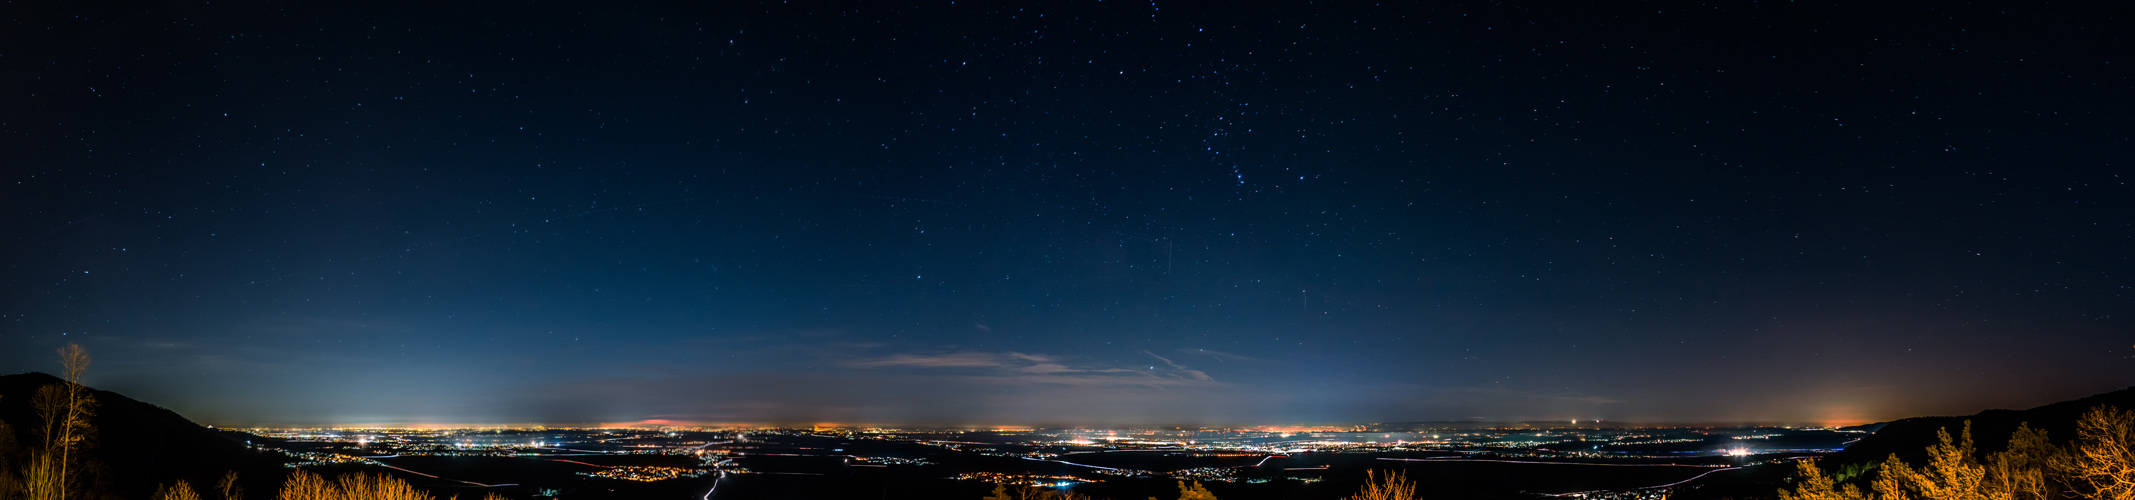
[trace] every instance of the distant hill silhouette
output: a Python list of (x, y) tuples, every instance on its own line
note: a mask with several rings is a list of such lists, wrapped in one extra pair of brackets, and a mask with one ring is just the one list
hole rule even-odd
[(2125, 389), (2023, 410), (1991, 409), (1969, 416), (1914, 417), (1890, 422), (1875, 432), (1828, 458), (1830, 463), (1864, 463), (1879, 462), (1895, 452), (1901, 459), (1916, 463), (1925, 457), (1925, 450), (1938, 442), (1937, 430), (1945, 430), (1954, 438), (1959, 437), (1967, 420), (1971, 421), (1971, 432), (1981, 456), (2002, 451), (2020, 424), (2028, 423), (2032, 428), (2044, 430), (2055, 444), (2064, 445), (2076, 436), (2075, 424), (2084, 412), (2101, 405), (2135, 410), (2135, 386)]
[[(246, 434), (213, 430), (199, 425), (165, 408), (137, 401), (117, 393), (91, 389), (96, 401), (95, 414), (90, 420), (95, 432), (86, 451), (94, 464), (87, 477), (94, 484), (83, 498), (149, 498), (157, 486), (185, 479), (208, 498), (219, 498), (219, 494), (207, 493), (226, 471), (237, 470), (247, 498), (272, 498), (286, 473), (278, 453), (257, 451), (245, 445)], [(26, 449), (10, 450), (12, 464), (26, 464), (27, 449), (40, 442), (42, 422), (37, 418), (32, 402), (39, 387), (63, 382), (50, 374), (32, 373), (0, 376), (0, 418), (14, 431), (16, 444)]]

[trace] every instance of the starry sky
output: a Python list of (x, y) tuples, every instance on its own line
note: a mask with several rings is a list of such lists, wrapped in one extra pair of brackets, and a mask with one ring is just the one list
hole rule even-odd
[(1860, 422), (2041, 404), (2134, 385), (2135, 242), (2128, 11), (2087, 2), (1890, 8), (1823, 2), (1364, 5), (1245, 2), (1219, 7), (1113, 0), (1030, 5), (1008, 2), (714, 2), (715, 6), (524, 4), (331, 7), (303, 4), (29, 2), (8, 8), (0, 54), (0, 230), (0, 372), (54, 371), (54, 347), (79, 342), (96, 355), (87, 381), (219, 425), (683, 423), (866, 423), (956, 425), (1261, 425), (1443, 420), (1603, 419), (1654, 422)]

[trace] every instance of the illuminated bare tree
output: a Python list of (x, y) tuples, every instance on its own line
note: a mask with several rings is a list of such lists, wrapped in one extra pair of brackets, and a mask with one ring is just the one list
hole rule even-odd
[(2072, 444), (2067, 459), (2059, 461), (2063, 474), (2082, 498), (2120, 500), (2135, 500), (2135, 413), (2101, 405), (2085, 413), (2078, 421), (2078, 440)]
[(25, 485), (21, 476), (17, 474), (17, 470), (11, 462), (11, 458), (18, 452), (13, 431), (6, 422), (0, 420), (0, 500), (15, 500), (24, 491)]
[(339, 493), (332, 483), (321, 477), (301, 470), (293, 471), (284, 482), (276, 496), (277, 500), (335, 500), (339, 499)]
[(70, 493), (79, 472), (77, 464), (81, 458), (77, 452), (84, 447), (94, 431), (87, 420), (94, 414), (95, 398), (79, 381), (91, 361), (88, 350), (76, 344), (70, 344), (57, 350), (63, 366), (61, 383), (48, 385), (39, 389), (32, 403), (44, 427), (40, 448), (33, 456), (23, 479), (26, 496), (29, 500), (62, 500), (72, 497)]
[(388, 476), (358, 473), (339, 476), (336, 482), (344, 498), (357, 499), (398, 500), (434, 500), (431, 495), (415, 488), (405, 481)]
[[(276, 496), (277, 500), (437, 500), (430, 494), (420, 490), (403, 480), (389, 476), (360, 473), (345, 474), (331, 480), (299, 470), (292, 473)], [(494, 493), (490, 493), (485, 500), (495, 497)]]
[(153, 498), (156, 500), (202, 500), (202, 497), (185, 481), (182, 480), (173, 485), (165, 486), (160, 488)]
[(238, 473), (233, 470), (228, 472), (220, 479), (217, 489), (221, 492), (223, 500), (243, 500), (242, 488), (237, 483)]
[(2045, 431), (2031, 428), (2026, 422), (2015, 432), (2006, 450), (1991, 457), (1986, 463), (1987, 470), (1985, 486), (1987, 498), (2015, 500), (2047, 500), (2059, 497), (2059, 489), (2050, 474), (2053, 463), (2060, 459), (2061, 450), (2051, 444)]
[(1414, 500), (1416, 484), (1406, 479), (1404, 474), (1399, 471), (1391, 471), (1383, 476), (1378, 475), (1376, 470), (1367, 470), (1367, 481), (1363, 488), (1355, 495), (1348, 497), (1343, 500)]

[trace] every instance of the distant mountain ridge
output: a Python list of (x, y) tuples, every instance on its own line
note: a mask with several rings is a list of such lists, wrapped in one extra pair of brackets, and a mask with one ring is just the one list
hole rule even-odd
[[(210, 488), (226, 471), (237, 470), (249, 498), (272, 498), (285, 473), (278, 453), (255, 450), (241, 441), (246, 434), (219, 431), (199, 425), (168, 409), (141, 402), (113, 392), (90, 389), (96, 400), (95, 413), (89, 421), (95, 430), (86, 450), (93, 465), (85, 476), (93, 485), (82, 498), (149, 498), (157, 486), (185, 479), (197, 489)], [(7, 461), (17, 467), (27, 462), (28, 448), (40, 442), (42, 423), (38, 418), (32, 403), (38, 388), (64, 382), (48, 373), (31, 373), (0, 376), (0, 418), (13, 432), (18, 449), (1, 451), (10, 455)]]
[(1945, 430), (1954, 438), (1959, 437), (1967, 421), (1971, 421), (1971, 433), (1981, 455), (2002, 451), (2019, 425), (2028, 423), (2032, 428), (2044, 430), (2055, 444), (2065, 444), (2076, 436), (2076, 422), (2083, 413), (2101, 405), (2135, 411), (2135, 386), (2073, 400), (2053, 403), (2025, 410), (1991, 409), (1968, 416), (1942, 416), (1906, 418), (1885, 424), (1878, 430), (1827, 459), (1836, 463), (1875, 463), (1894, 453), (1902, 459), (1915, 462), (1925, 457), (1925, 450), (1938, 442), (1937, 430)]

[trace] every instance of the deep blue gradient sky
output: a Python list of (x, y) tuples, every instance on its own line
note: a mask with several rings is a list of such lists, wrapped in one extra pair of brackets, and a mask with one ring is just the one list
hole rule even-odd
[(44, 3), (7, 12), (0, 113), (0, 229), (0, 370), (53, 370), (52, 348), (77, 341), (96, 353), (89, 380), (213, 424), (719, 422), (989, 424), (1276, 424), (1427, 420), (1862, 421), (2032, 405), (2133, 385), (2130, 74), (2127, 11), (2067, 5), (1878, 10), (1817, 2), (1573, 7), (1236, 5), (1221, 9), (1108, 1), (1021, 8), (983, 2), (734, 4), (714, 9), (552, 4), (338, 10), (290, 5)]

